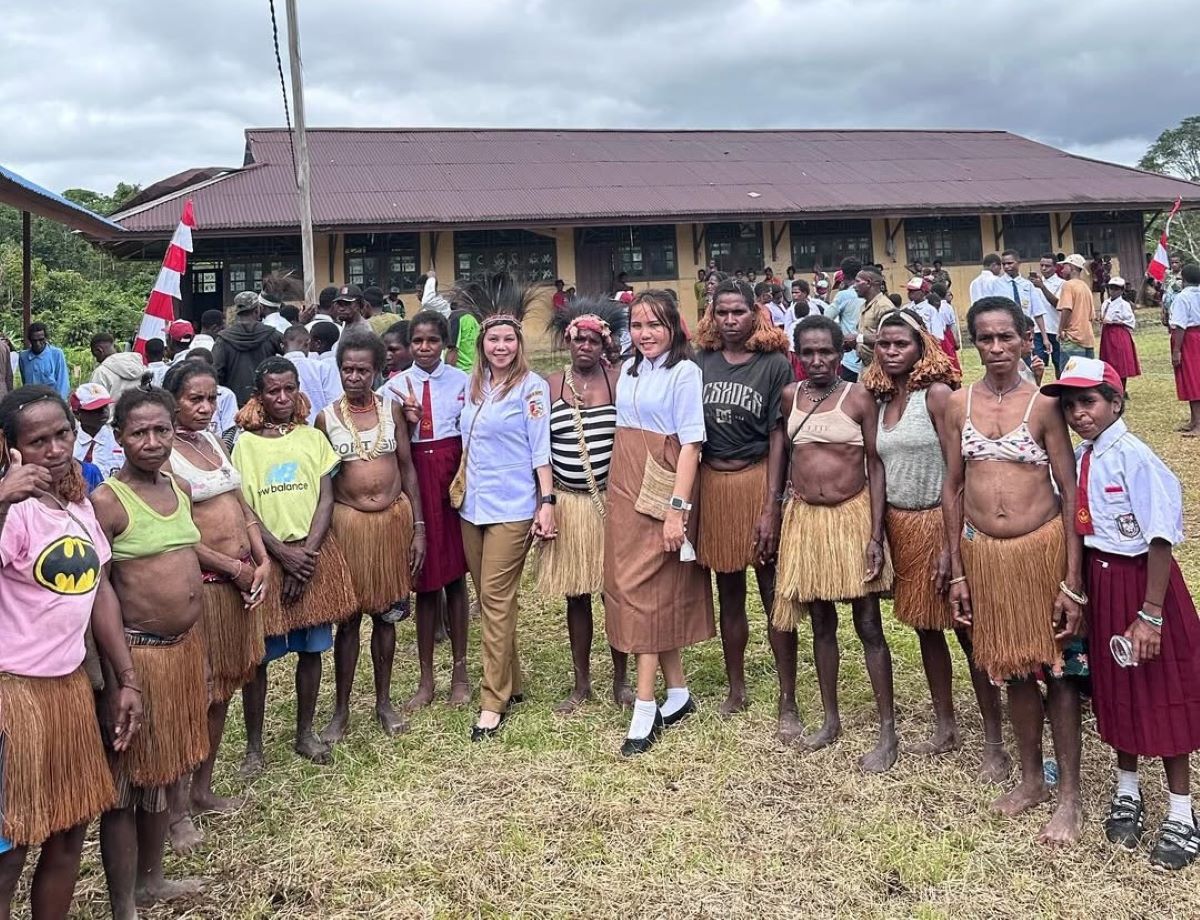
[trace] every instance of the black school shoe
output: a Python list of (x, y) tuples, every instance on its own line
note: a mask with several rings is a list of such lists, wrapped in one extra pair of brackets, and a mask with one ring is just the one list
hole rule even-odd
[(1110, 803), (1109, 811), (1104, 823), (1104, 831), (1109, 842), (1130, 850), (1136, 850), (1140, 845), (1145, 832), (1144, 822), (1145, 818), (1144, 804), (1141, 799), (1126, 795), (1114, 795)]
[(497, 735), (507, 719), (508, 714), (507, 710), (501, 714), (498, 723), (493, 727), (487, 728), (476, 725), (472, 726), (470, 738), (472, 742), (479, 742), (493, 738)]
[(1163, 821), (1158, 838), (1150, 854), (1150, 862), (1153, 867), (1169, 870), (1180, 870), (1192, 863), (1200, 852), (1200, 830), (1179, 822), (1168, 819)]
[(693, 697), (689, 694), (687, 701), (683, 706), (671, 715), (663, 718), (662, 721), (664, 728), (668, 728), (681, 722), (689, 716), (697, 711), (697, 708)]
[(620, 750), (621, 755), (625, 757), (631, 757), (646, 753), (660, 739), (664, 726), (664, 720), (660, 711), (656, 711), (655, 719), (650, 732), (646, 737), (638, 739), (626, 738)]

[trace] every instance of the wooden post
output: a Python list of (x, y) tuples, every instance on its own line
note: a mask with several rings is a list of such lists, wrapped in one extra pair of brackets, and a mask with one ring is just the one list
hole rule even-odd
[[(31, 238), (31, 215), (29, 211), (22, 211), (22, 263), (23, 285), (23, 326), (20, 335), (24, 341), (28, 327), (31, 322), (32, 293)], [(20, 347), (20, 343), (14, 343)]]
[(298, 29), (297, 0), (286, 0), (286, 12), (288, 23), (288, 40), (289, 60), (293, 97), (294, 130), (297, 159), (297, 183), (300, 200), (301, 246), (306, 304), (316, 304), (315, 265), (311, 201), (310, 168), (307, 144), (302, 69)]

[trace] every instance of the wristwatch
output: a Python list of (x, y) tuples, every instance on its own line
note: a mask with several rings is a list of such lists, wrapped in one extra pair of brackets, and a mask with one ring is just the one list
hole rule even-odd
[(557, 496), (553, 493), (540, 496), (539, 504), (556, 505), (557, 501)]
[(672, 496), (668, 503), (669, 509), (677, 511), (690, 511), (692, 508), (692, 503), (678, 496)]

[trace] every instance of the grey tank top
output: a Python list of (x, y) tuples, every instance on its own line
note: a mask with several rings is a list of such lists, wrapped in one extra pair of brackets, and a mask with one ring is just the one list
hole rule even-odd
[(877, 451), (885, 467), (886, 485), (886, 500), (889, 505), (904, 510), (923, 510), (938, 506), (940, 502), (945, 468), (938, 437), (926, 405), (927, 389), (910, 393), (902, 416), (891, 430), (884, 427), (885, 404), (880, 405), (877, 435)]

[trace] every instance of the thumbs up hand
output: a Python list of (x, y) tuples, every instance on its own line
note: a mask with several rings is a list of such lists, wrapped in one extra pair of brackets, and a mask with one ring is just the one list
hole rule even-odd
[(12, 448), (9, 452), (9, 464), (6, 473), (0, 480), (0, 506), (13, 504), (44, 493), (52, 487), (52, 480), (49, 472), (46, 468), (36, 465), (25, 465), (20, 451)]

